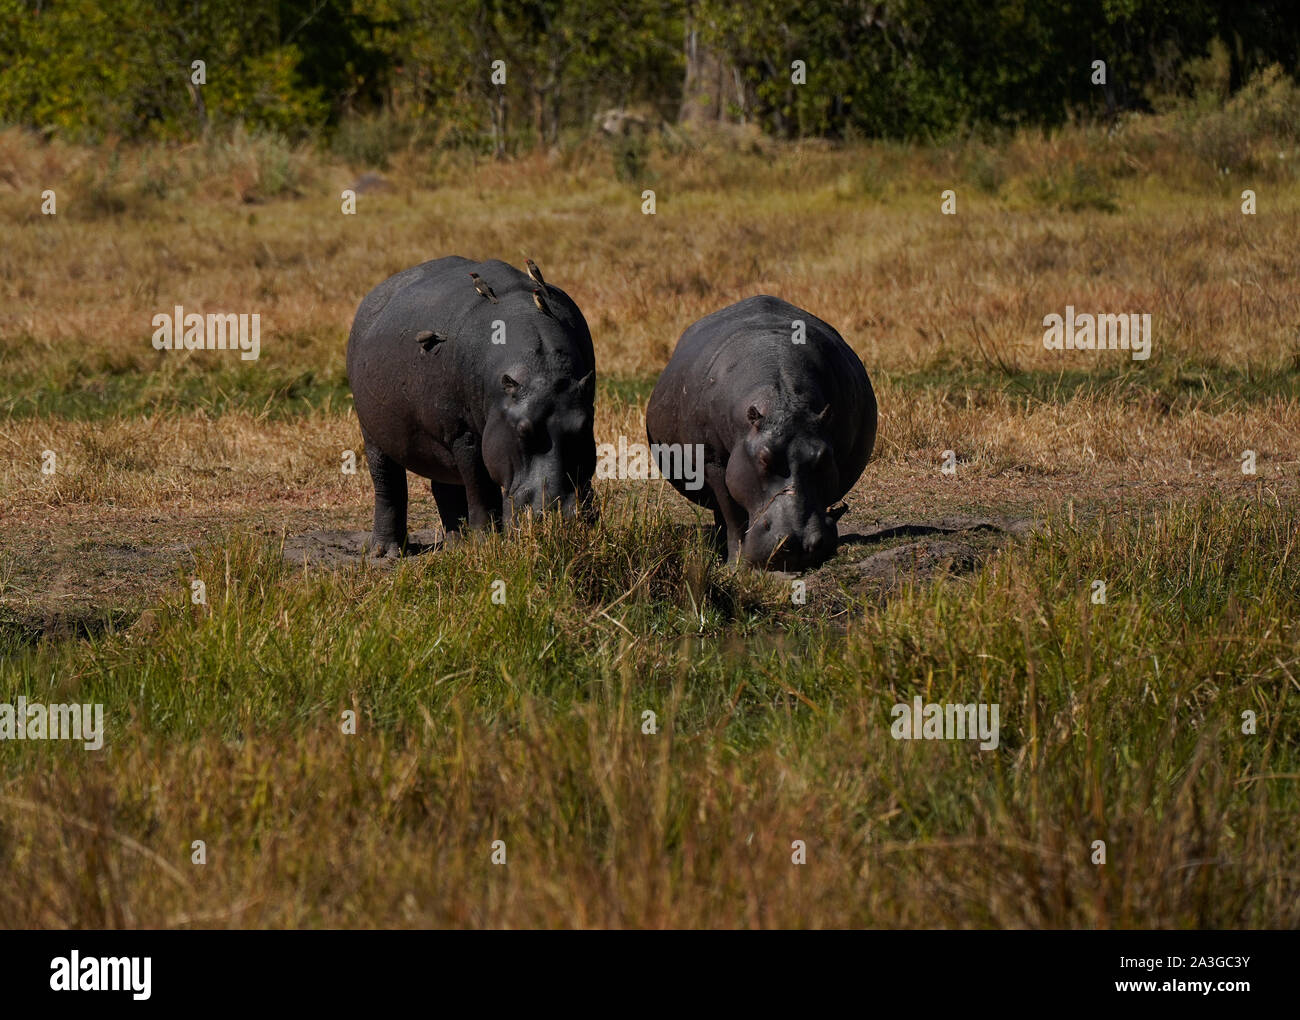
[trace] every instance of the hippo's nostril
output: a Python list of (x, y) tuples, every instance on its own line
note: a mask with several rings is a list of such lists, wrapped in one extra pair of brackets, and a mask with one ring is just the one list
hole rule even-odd
[(806, 541), (806, 547), (810, 558), (820, 563), (834, 556), (838, 541), (837, 535), (834, 530), (819, 530)]

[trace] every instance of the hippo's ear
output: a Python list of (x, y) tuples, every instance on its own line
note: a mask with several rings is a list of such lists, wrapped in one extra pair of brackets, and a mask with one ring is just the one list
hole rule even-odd
[(506, 394), (512, 397), (516, 396), (521, 385), (508, 374), (503, 374), (501, 380), (501, 384)]
[(594, 402), (595, 390), (595, 379), (594, 369), (586, 374), (577, 384), (578, 391), (582, 399), (587, 402)]
[(757, 428), (763, 420), (763, 416), (755, 405), (750, 405), (747, 412), (747, 418), (751, 425)]

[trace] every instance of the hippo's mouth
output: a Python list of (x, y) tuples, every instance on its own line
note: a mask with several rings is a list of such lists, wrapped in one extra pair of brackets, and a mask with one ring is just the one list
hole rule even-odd
[(507, 522), (516, 522), (526, 516), (559, 513), (564, 517), (583, 516), (589, 512), (588, 505), (594, 500), (594, 493), (587, 492), (585, 496), (583, 490), (567, 485), (559, 486), (554, 496), (546, 487), (536, 487), (522, 485), (507, 491), (505, 499), (505, 515)]
[(800, 571), (815, 568), (833, 557), (838, 546), (837, 521), (849, 508), (841, 501), (823, 510), (797, 514), (794, 519), (781, 521), (778, 513), (776, 521), (770, 512), (778, 497), (796, 495), (793, 487), (788, 486), (773, 495), (749, 520), (743, 545), (747, 549), (746, 558), (769, 569)]
[(762, 520), (777, 498), (786, 495), (796, 495), (793, 486), (788, 486), (773, 494), (763, 506), (755, 513), (749, 514), (749, 524), (746, 532), (752, 531), (755, 525)]
[(806, 550), (793, 535), (787, 535), (780, 538), (767, 558), (767, 564), (783, 570), (799, 571), (816, 568), (833, 557), (837, 543), (833, 541), (817, 550)]
[[(796, 495), (793, 486), (787, 486), (774, 494), (757, 513), (749, 515), (749, 524), (746, 530), (747, 535), (766, 514), (778, 497), (786, 495)], [(841, 499), (825, 509), (824, 513), (832, 524), (836, 524), (850, 508), (846, 500)]]

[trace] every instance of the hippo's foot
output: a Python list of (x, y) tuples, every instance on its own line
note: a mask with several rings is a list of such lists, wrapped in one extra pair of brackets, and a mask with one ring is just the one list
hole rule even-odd
[(372, 534), (366, 541), (364, 547), (365, 554), (368, 558), (379, 559), (389, 559), (398, 558), (416, 551), (409, 547), (405, 539), (400, 540), (390, 536), (382, 536), (378, 534)]

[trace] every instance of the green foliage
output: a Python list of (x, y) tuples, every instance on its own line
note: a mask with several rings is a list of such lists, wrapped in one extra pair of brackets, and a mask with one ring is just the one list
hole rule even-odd
[(222, 117), (231, 121), (242, 121), (253, 127), (291, 136), (307, 133), (324, 119), (325, 109), (317, 89), (301, 88), (297, 71), (300, 56), (296, 47), (286, 46), (247, 58), (233, 77), (219, 76), (212, 82), (213, 105)]
[(411, 136), (411, 119), (400, 117), (390, 111), (383, 111), (374, 115), (349, 117), (341, 122), (330, 143), (331, 150), (351, 164), (383, 170), (387, 169), (390, 155), (408, 142)]
[[(566, 132), (591, 132), (593, 118), (609, 108), (639, 107), (673, 120), (692, 89), (729, 118), (755, 123), (780, 136), (940, 138), (976, 125), (1058, 124), (1079, 113), (1111, 116), (1125, 107), (1167, 109), (1192, 97), (1202, 110), (1218, 109), (1259, 70), (1277, 62), (1291, 73), (1300, 44), (1300, 12), (1284, 0), (1262, 0), (1245, 10), (1226, 0), (1089, 0), (1067, 6), (1048, 0), (886, 0), (863, 7), (838, 0), (759, 0), (743, 5), (717, 0), (523, 0), (387, 0), (363, 5), (347, 0), (212, 0), (200, 4), (123, 0), (106, 7), (95, 0), (0, 0), (0, 120), (86, 138), (192, 137), (239, 122), (299, 141), (327, 126), (348, 158), (377, 166), (414, 131), (439, 143), (475, 146), (501, 154), (523, 146), (554, 147)], [(190, 81), (194, 60), (206, 61), (207, 84)], [(807, 83), (791, 81), (794, 60), (806, 64)], [(1093, 82), (1094, 60), (1106, 62), (1106, 82)], [(490, 79), (496, 61), (504, 61), (505, 84)]]
[(1090, 209), (1112, 212), (1117, 210), (1116, 196), (1100, 173), (1091, 165), (1077, 161), (1067, 172), (1038, 178), (1030, 182), (1031, 195), (1041, 204), (1072, 212)]
[(1255, 173), (1288, 155), (1279, 146), (1294, 148), (1300, 143), (1300, 88), (1274, 64), (1251, 79), (1240, 91), (1221, 107), (1203, 111), (1200, 104), (1189, 104), (1179, 120), (1179, 131), (1183, 143), (1205, 169), (1220, 175)]
[[(241, 122), (298, 136), (310, 133), (328, 111), (319, 88), (308, 86), (298, 72), (305, 58), (295, 45), (280, 42), (280, 10), (268, 0), (250, 5), (227, 2), (196, 4), (181, 11), (159, 0), (122, 0), (109, 8), (92, 0), (58, 0), (36, 10), (19, 0), (0, 0), (0, 51), (7, 56), (0, 70), (0, 118), (94, 141), (109, 137), (182, 137), (202, 134), (210, 122)], [(195, 60), (205, 62), (206, 85), (193, 84)]]
[[(1273, 60), (1294, 60), (1300, 33), (1300, 18), (1284, 3), (1263, 3), (1249, 16), (1227, 3), (1156, 0), (1109, 0), (1063, 5), (1045, 0), (947, 0), (885, 0), (866, 9), (829, 0), (811, 0), (796, 7), (774, 0), (741, 6), (717, 0), (705, 0), (698, 7), (695, 24), (703, 41), (736, 69), (744, 83), (733, 113), (758, 120), (769, 130), (787, 136), (815, 134), (920, 137), (940, 136), (970, 125), (1062, 124), (1073, 112), (1113, 113), (1120, 108), (1146, 105), (1154, 95), (1221, 95)], [(791, 62), (798, 59), (807, 64), (807, 85), (791, 83)], [(1093, 60), (1106, 62), (1106, 85), (1092, 82)], [(1220, 35), (1237, 40), (1233, 53), (1217, 40)]]

